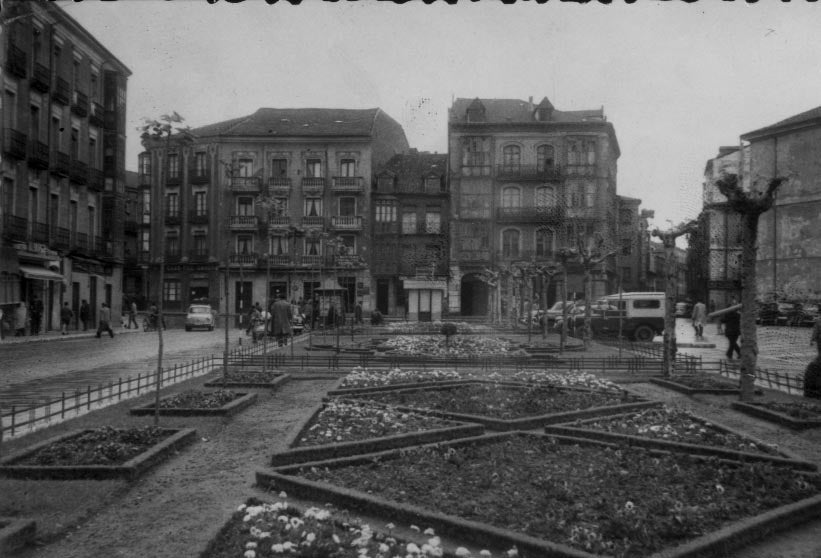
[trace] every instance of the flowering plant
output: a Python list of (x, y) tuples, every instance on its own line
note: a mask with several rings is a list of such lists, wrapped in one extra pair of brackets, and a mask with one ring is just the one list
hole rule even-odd
[(492, 356), (513, 354), (518, 350), (511, 342), (498, 338), (455, 335), (447, 342), (443, 337), (426, 335), (408, 336), (400, 335), (387, 340), (383, 343), (384, 347), (398, 354), (438, 356), (453, 356), (457, 357), (472, 356)]
[(454, 370), (440, 369), (421, 370), (396, 368), (388, 370), (369, 369), (361, 367), (355, 367), (343, 380), (339, 387), (346, 388), (356, 388), (373, 387), (404, 383), (450, 380), (462, 380), (462, 375)]
[(234, 391), (220, 389), (212, 392), (205, 392), (198, 390), (191, 390), (180, 393), (171, 397), (165, 398), (160, 401), (160, 408), (191, 408), (206, 409), (219, 408), (238, 397)]

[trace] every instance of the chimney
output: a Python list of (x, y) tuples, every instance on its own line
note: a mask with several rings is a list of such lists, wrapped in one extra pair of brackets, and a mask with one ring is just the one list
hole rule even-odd
[(534, 109), (533, 100), (533, 96), (529, 96), (529, 102), (528, 100), (529, 110), (532, 112)]

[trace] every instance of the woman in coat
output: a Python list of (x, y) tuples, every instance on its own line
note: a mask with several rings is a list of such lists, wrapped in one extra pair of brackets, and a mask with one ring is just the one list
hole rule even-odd
[(291, 325), (291, 319), (292, 315), (291, 306), (285, 299), (284, 295), (280, 293), (279, 297), (272, 307), (273, 333), (277, 340), (278, 346), (282, 346), (287, 342), (287, 338), (291, 336), (292, 332)]

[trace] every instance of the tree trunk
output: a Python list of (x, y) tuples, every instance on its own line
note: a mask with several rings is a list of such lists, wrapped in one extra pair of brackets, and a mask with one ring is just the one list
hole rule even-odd
[(591, 266), (588, 262), (585, 266), (584, 290), (585, 288), (585, 310), (584, 323), (582, 335), (583, 343), (585, 351), (588, 350), (591, 342), (591, 326), (592, 300), (592, 279)]
[(664, 377), (669, 378), (675, 373), (675, 360), (677, 349), (676, 322), (674, 312), (677, 289), (677, 264), (675, 258), (675, 239), (664, 238), (666, 258), (665, 264), (666, 276), (665, 303), (663, 343), (663, 360), (662, 364)]
[(741, 275), (742, 285), (741, 300), (742, 308), (740, 325), (741, 333), (740, 382), (740, 401), (747, 402), (753, 400), (758, 350), (755, 316), (757, 286), (756, 281), (756, 270), (757, 238), (759, 213), (754, 212), (742, 215), (742, 248)]

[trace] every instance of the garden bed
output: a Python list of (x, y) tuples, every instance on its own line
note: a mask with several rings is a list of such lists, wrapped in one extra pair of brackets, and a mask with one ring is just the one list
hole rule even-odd
[(286, 383), (291, 379), (291, 375), (270, 370), (265, 372), (258, 370), (234, 370), (229, 372), (225, 378), (221, 377), (203, 384), (206, 387), (213, 387), (226, 389), (249, 388), (270, 388), (274, 389), (280, 387)]
[(791, 403), (787, 402), (758, 402), (754, 403), (732, 402), (732, 408), (754, 417), (762, 419), (796, 430), (802, 430), (821, 427), (821, 406), (810, 403), (798, 402)]
[(453, 420), (483, 424), (487, 428), (504, 431), (508, 430), (529, 429), (591, 417), (616, 414), (633, 410), (660, 405), (660, 403), (645, 400), (624, 390), (609, 392), (577, 388), (495, 382), (465, 381), (460, 384), (444, 386), (405, 388), (388, 391), (374, 392), (359, 394), (356, 398), (399, 407), (403, 410), (423, 412)]
[(121, 478), (133, 480), (157, 463), (167, 458), (171, 453), (193, 442), (197, 433), (191, 429), (166, 429), (153, 427), (122, 429), (104, 427), (96, 429), (72, 432), (50, 439), (0, 460), (0, 474), (12, 478), (65, 479), (112, 479)]
[[(238, 393), (227, 390), (219, 390), (212, 392), (205, 392), (198, 390), (192, 390), (160, 399), (159, 414), (165, 416), (213, 416), (230, 417), (252, 405), (256, 402), (258, 397), (256, 393)], [(152, 402), (151, 404), (130, 409), (130, 415), (140, 416), (154, 415), (156, 411), (156, 405)]]
[(620, 415), (579, 421), (570, 424), (547, 426), (546, 433), (586, 438), (624, 445), (641, 447), (742, 461), (763, 461), (807, 471), (816, 471), (818, 466), (795, 455), (778, 450), (776, 446), (753, 439), (746, 435), (683, 411), (665, 407), (648, 409)]
[(378, 351), (396, 355), (439, 357), (473, 357), (478, 358), (498, 356), (528, 356), (525, 352), (517, 347), (514, 343), (497, 337), (483, 336), (467, 336), (453, 335), (448, 341), (443, 335), (419, 335), (413, 336), (397, 335), (374, 348)]
[(0, 556), (6, 556), (11, 554), (34, 542), (36, 531), (36, 525), (33, 520), (8, 517), (0, 517)]
[(289, 450), (277, 453), (272, 458), (272, 465), (275, 466), (341, 457), (478, 435), (484, 433), (484, 428), (477, 424), (466, 424), (445, 420), (429, 415), (400, 411), (394, 408), (361, 401), (345, 401), (333, 400), (318, 407), (293, 435), (289, 437), (286, 444)]
[(398, 521), (426, 522), (443, 534), (490, 546), (514, 545), (526, 555), (644, 557), (689, 558), (719, 556), (821, 513), (821, 478), (762, 463), (731, 464), (716, 460), (623, 447), (576, 438), (522, 433), (508, 433), (314, 463), (309, 467), (290, 466), (257, 473), (257, 484), (268, 489), (283, 490), (296, 497), (325, 502)]
[[(689, 395), (701, 394), (722, 395), (737, 395), (741, 392), (737, 384), (723, 378), (715, 378), (706, 374), (692, 374), (690, 375), (677, 375), (670, 378), (649, 378), (650, 382), (663, 387), (682, 393)], [(756, 393), (761, 394), (761, 390), (757, 388)]]

